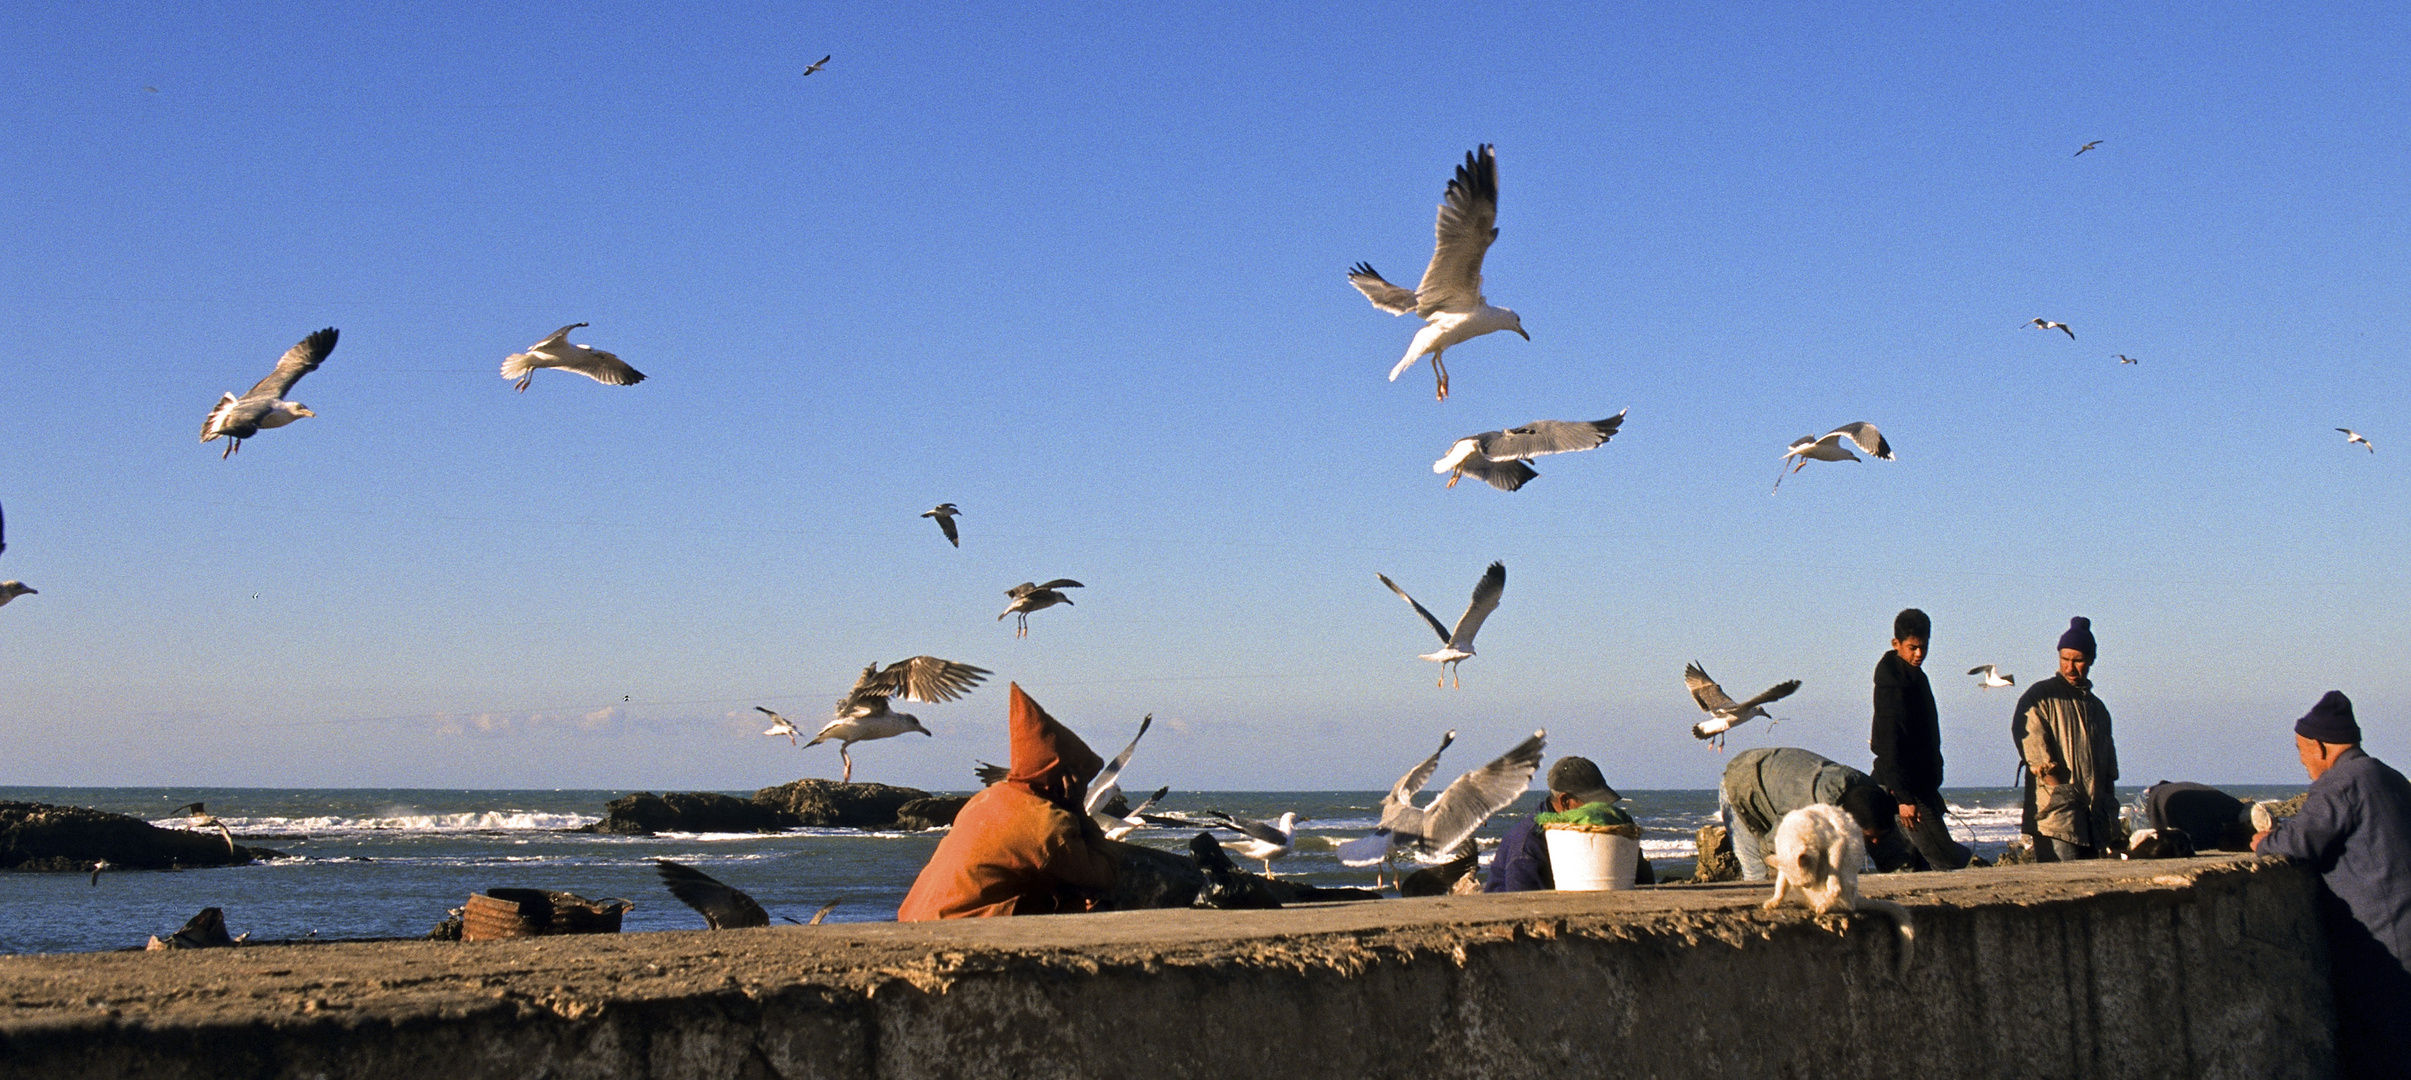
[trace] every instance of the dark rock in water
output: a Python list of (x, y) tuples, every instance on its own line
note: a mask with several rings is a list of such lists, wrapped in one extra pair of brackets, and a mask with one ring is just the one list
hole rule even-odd
[(1731, 839), (1722, 825), (1707, 825), (1697, 831), (1697, 846), (1700, 854), (1692, 880), (1697, 883), (1737, 881), (1741, 879), (1740, 865), (1734, 854)]
[(950, 826), (969, 797), (963, 796), (938, 796), (914, 800), (899, 807), (896, 812), (895, 826), (902, 829), (925, 830)]
[(1206, 885), (1194, 901), (1195, 906), (1237, 910), (1276, 909), (1284, 906), (1267, 886), (1267, 880), (1241, 872), (1211, 832), (1201, 832), (1191, 839), (1189, 846), (1198, 870), (1206, 878)]
[(869, 783), (843, 783), (818, 779), (803, 779), (788, 784), (762, 789), (754, 794), (752, 802), (791, 817), (793, 825), (822, 827), (885, 828), (897, 825), (899, 809), (909, 803), (930, 798), (930, 793), (916, 789)]
[(282, 857), (279, 852), (237, 844), (231, 848), (222, 833), (160, 828), (130, 816), (86, 808), (14, 801), (0, 801), (0, 869), (89, 873), (96, 861), (106, 860), (112, 870), (135, 869), (157, 870), (242, 865), (260, 858)]
[(1119, 860), (1115, 886), (1107, 898), (1114, 910), (1190, 907), (1206, 884), (1206, 878), (1191, 859), (1175, 853), (1141, 845), (1109, 842)]
[(607, 805), (603, 819), (576, 831), (623, 835), (643, 836), (665, 831), (694, 832), (748, 832), (775, 831), (799, 824), (793, 817), (761, 803), (717, 793), (674, 792), (667, 795), (639, 793), (616, 799)]

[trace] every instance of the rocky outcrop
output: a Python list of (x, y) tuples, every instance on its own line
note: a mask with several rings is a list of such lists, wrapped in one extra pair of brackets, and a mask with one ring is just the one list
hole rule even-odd
[(647, 837), (658, 832), (756, 832), (781, 830), (798, 824), (791, 816), (755, 801), (711, 792), (673, 792), (663, 796), (642, 792), (617, 799), (607, 805), (603, 819), (578, 831)]
[(751, 801), (789, 816), (797, 826), (820, 827), (887, 828), (897, 825), (899, 809), (911, 802), (930, 799), (930, 793), (916, 789), (869, 783), (843, 783), (818, 779), (806, 779), (758, 790)]
[(897, 828), (912, 830), (924, 830), (948, 827), (968, 800), (968, 796), (934, 796), (905, 803), (897, 809), (895, 824)]
[(924, 829), (950, 825), (964, 798), (937, 798), (921, 790), (887, 785), (806, 779), (757, 791), (750, 799), (711, 792), (636, 793), (608, 803), (602, 820), (574, 831), (636, 836), (667, 832), (767, 832), (799, 827), (846, 827), (868, 829)]
[(0, 800), (0, 869), (89, 872), (96, 861), (106, 860), (113, 869), (177, 869), (248, 864), (258, 858), (280, 857), (281, 852), (229, 843), (221, 833), (160, 828), (130, 816), (86, 808)]

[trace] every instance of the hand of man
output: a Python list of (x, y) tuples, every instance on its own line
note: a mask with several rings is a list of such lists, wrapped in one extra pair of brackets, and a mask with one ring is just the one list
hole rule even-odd
[(1918, 827), (1921, 817), (1920, 805), (1912, 801), (1903, 800), (1898, 803), (1898, 814), (1903, 828), (1914, 829)]

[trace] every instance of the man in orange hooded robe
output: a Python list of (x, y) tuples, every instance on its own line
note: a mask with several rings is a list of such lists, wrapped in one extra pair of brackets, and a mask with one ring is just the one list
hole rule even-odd
[(1010, 773), (966, 802), (899, 910), (899, 921), (1079, 912), (1099, 909), (1101, 895), (1115, 883), (1116, 862), (1107, 841), (1082, 806), (1088, 784), (1104, 763), (1079, 737), (1048, 715), (1015, 684), (1010, 685)]

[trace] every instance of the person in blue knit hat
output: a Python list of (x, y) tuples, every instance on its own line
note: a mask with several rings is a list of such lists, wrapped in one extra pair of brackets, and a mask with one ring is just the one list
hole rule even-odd
[(2331, 689), (2294, 726), (2298, 754), (2312, 783), (2301, 811), (2253, 837), (2253, 850), (2308, 866), (2320, 876), (2316, 897), (2329, 945), (2331, 976), (2339, 1017), (2338, 1060), (2346, 1077), (2396, 1077), (2411, 1065), (2411, 780), (2361, 749), (2362, 737), (2349, 698)]
[(2034, 857), (2040, 862), (2067, 861), (2113, 854), (2120, 839), (2119, 806), (2114, 789), (2119, 773), (2110, 712), (2093, 693), (2089, 676), (2098, 649), (2087, 617), (2078, 616), (2060, 638), (2058, 674), (2033, 684), (2017, 702), (2011, 730), (2026, 776), (2021, 830), (2032, 838)]

